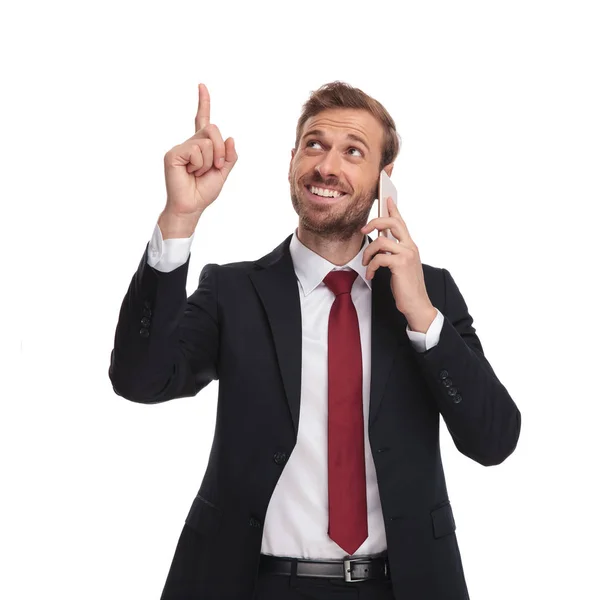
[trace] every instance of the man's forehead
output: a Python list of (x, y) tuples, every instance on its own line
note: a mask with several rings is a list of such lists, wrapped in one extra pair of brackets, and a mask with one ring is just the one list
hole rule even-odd
[(325, 131), (329, 129), (333, 133), (353, 132), (361, 134), (371, 140), (381, 138), (383, 132), (383, 128), (379, 122), (372, 114), (365, 110), (359, 109), (327, 109), (307, 119), (303, 129), (303, 134), (308, 131), (315, 129), (323, 130)]

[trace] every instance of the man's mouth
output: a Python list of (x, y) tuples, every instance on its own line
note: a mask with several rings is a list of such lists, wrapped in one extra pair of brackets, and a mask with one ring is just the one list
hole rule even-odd
[(308, 193), (309, 197), (317, 201), (324, 202), (334, 202), (348, 194), (340, 190), (334, 188), (322, 187), (309, 184), (304, 186)]

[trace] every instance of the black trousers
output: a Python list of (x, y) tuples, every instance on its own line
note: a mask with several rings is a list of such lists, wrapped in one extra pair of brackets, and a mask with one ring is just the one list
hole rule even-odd
[(391, 580), (376, 579), (353, 582), (347, 582), (337, 579), (328, 579), (316, 577), (298, 577), (294, 575), (281, 575), (265, 573), (259, 573), (254, 600), (394, 600)]

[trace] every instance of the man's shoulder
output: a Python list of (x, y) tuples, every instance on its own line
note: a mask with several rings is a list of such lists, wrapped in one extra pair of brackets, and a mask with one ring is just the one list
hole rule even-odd
[(262, 256), (254, 260), (249, 260), (237, 261), (220, 264), (212, 264), (213, 267), (218, 269), (220, 273), (233, 275), (237, 275), (263, 269), (270, 266), (274, 263), (283, 259), (288, 261), (291, 265), (291, 258), (289, 250), (289, 246), (292, 235), (290, 235), (285, 239), (279, 245)]
[(430, 297), (436, 306), (443, 300), (445, 292), (444, 269), (441, 267), (431, 265), (422, 262), (423, 274), (426, 288)]
[(234, 262), (220, 264), (218, 263), (208, 263), (204, 266), (200, 275), (200, 281), (207, 277), (223, 282), (228, 281), (238, 281), (242, 278), (246, 278), (248, 274), (259, 269), (257, 265), (256, 261), (238, 261)]
[(443, 267), (434, 266), (426, 263), (422, 263), (423, 272), (425, 278), (443, 278)]
[(239, 261), (226, 263), (215, 265), (218, 269), (220, 273), (225, 275), (229, 274), (233, 275), (237, 275), (249, 272), (254, 271), (258, 268), (256, 260), (248, 260), (246, 261)]

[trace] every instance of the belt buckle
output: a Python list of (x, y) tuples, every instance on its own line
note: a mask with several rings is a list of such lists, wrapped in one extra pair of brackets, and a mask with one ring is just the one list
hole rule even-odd
[(347, 582), (353, 582), (364, 581), (370, 578), (352, 578), (351, 567), (352, 563), (361, 563), (368, 564), (369, 559), (359, 558), (349, 558), (343, 559), (344, 571), (344, 580)]

